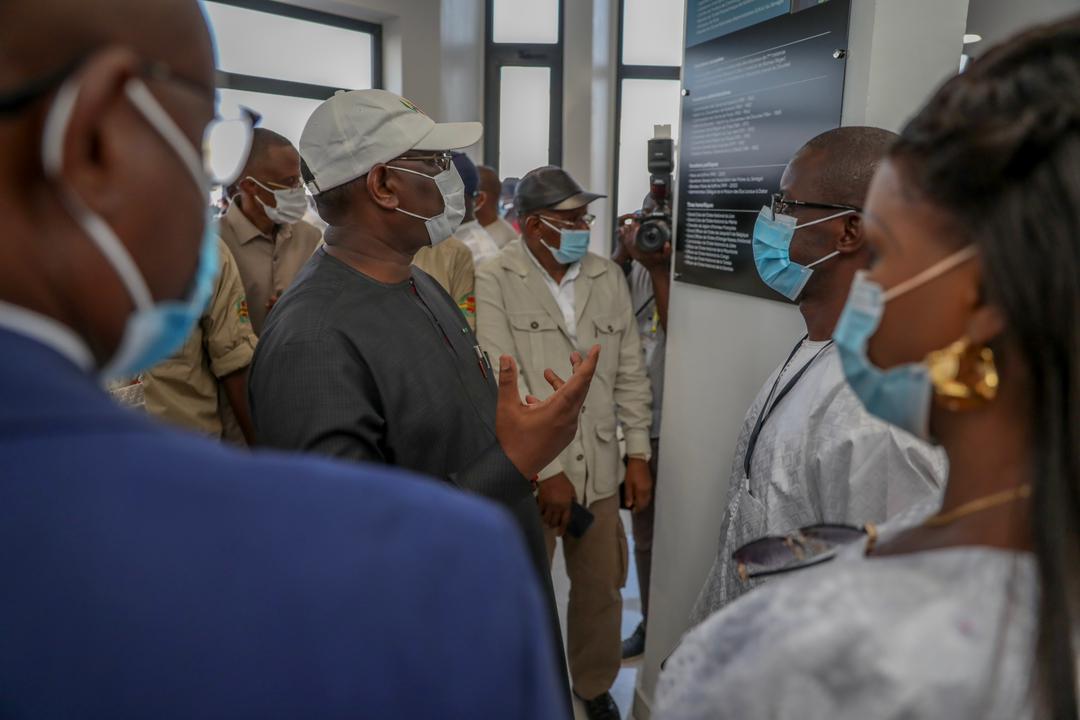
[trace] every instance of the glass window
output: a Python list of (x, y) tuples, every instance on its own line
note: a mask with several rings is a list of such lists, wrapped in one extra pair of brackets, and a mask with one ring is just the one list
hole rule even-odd
[(372, 48), (373, 36), (369, 33), (207, 1), (205, 7), (214, 36), (219, 68), (225, 72), (299, 82), (344, 89), (364, 89), (373, 87)]
[(620, 121), (620, 143), (618, 159), (619, 176), (618, 183), (617, 214), (623, 214), (640, 209), (642, 201), (649, 190), (649, 173), (647, 167), (647, 141), (654, 136), (654, 125), (670, 124), (677, 148), (679, 126), (678, 122), (681, 97), (679, 80), (624, 79), (622, 83), (622, 101)]
[(506, 66), (501, 69), (499, 123), (499, 172), (504, 177), (520, 177), (530, 170), (549, 164), (550, 97), (551, 93), (551, 69), (547, 67), (530, 67)]
[(224, 117), (234, 117), (238, 106), (248, 107), (263, 116), (259, 126), (272, 130), (288, 138), (295, 146), (299, 147), (299, 139), (305, 124), (314, 110), (322, 101), (318, 100), (281, 95), (220, 88), (218, 92), (220, 111)]
[(684, 0), (624, 0), (622, 64), (638, 65), (680, 66), (682, 62), (682, 53), (684, 10)]
[(558, 42), (559, 12), (559, 0), (493, 0), (493, 41), (497, 43), (526, 43), (553, 44)]

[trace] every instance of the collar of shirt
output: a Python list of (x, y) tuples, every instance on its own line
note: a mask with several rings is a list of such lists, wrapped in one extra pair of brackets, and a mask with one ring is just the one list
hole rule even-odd
[(0, 301), (0, 326), (12, 332), (32, 339), (52, 349), (82, 370), (89, 373), (94, 369), (96, 364), (89, 347), (83, 339), (67, 326), (47, 316), (16, 305)]
[(575, 292), (574, 282), (581, 273), (581, 265), (580, 261), (570, 265), (561, 282), (557, 283), (534, 256), (526, 243), (522, 241), (526, 255), (536, 267), (559, 307), (563, 317), (567, 332), (575, 346), (577, 345), (576, 325)]
[(277, 225), (274, 237), (268, 236), (261, 231), (243, 212), (238, 201), (231, 202), (221, 221), (229, 224), (234, 231), (241, 244), (246, 244), (257, 238), (262, 238), (272, 241), (279, 239), (286, 240), (291, 236), (292, 231), (290, 225)]

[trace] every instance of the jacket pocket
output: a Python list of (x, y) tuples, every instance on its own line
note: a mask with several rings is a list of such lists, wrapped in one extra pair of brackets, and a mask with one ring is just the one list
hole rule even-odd
[(613, 377), (619, 368), (621, 344), (626, 326), (626, 318), (621, 314), (597, 316), (593, 320), (593, 328), (596, 341), (601, 347), (601, 358), (600, 367), (611, 374), (604, 377)]
[[(515, 344), (518, 354), (517, 360), (527, 378), (543, 372), (547, 366), (547, 347), (557, 340), (556, 335), (559, 331), (558, 324), (546, 313), (527, 312), (523, 313), (510, 313), (508, 318), (511, 326)], [(551, 393), (545, 382), (541, 388), (531, 388), (532, 392), (544, 398)]]

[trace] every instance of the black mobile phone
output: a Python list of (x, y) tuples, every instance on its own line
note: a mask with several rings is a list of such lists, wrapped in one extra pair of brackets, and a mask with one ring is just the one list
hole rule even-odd
[(571, 516), (567, 527), (567, 531), (573, 538), (581, 538), (594, 521), (594, 515), (589, 510), (575, 501), (571, 506)]

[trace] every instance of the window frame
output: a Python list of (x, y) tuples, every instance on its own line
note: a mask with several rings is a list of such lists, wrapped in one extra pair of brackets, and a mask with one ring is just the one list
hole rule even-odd
[(564, 57), (565, 35), (565, 0), (557, 0), (559, 16), (557, 31), (557, 42), (549, 44), (531, 43), (497, 43), (493, 41), (494, 25), (493, 21), (495, 0), (485, 0), (485, 74), (484, 97), (484, 163), (494, 168), (502, 179), (499, 153), (500, 129), (501, 69), (506, 66), (529, 67), (548, 67), (551, 73), (551, 89), (549, 116), (548, 163), (554, 165), (561, 165), (563, 156)]
[[(290, 5), (274, 0), (208, 0), (215, 3), (295, 19), (366, 33), (372, 36), (371, 49), (372, 87), (381, 89), (383, 85), (382, 40), (382, 28), (380, 24)], [(216, 84), (218, 88), (295, 97), (317, 100), (327, 100), (341, 88), (216, 70)]]
[[(682, 65), (669, 66), (625, 64), (623, 60), (625, 13), (626, 0), (618, 0), (618, 6), (616, 32), (616, 49), (615, 108), (613, 135), (613, 165), (611, 215), (611, 228), (617, 228), (619, 190), (621, 134), (623, 90), (623, 81), (630, 79), (657, 80), (673, 80), (681, 82), (682, 72)], [(617, 234), (612, 232), (612, 251), (616, 251), (618, 241)], [(642, 159), (646, 157), (645, 148), (642, 147)], [(642, 170), (646, 169), (643, 162)]]

